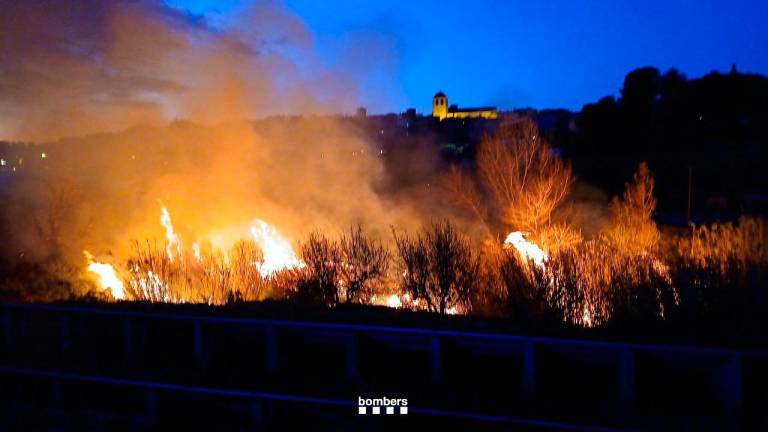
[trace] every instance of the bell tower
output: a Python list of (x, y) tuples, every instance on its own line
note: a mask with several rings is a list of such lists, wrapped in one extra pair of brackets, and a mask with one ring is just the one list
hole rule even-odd
[(448, 104), (448, 100), (446, 95), (441, 91), (440, 91), (434, 95), (433, 100), (433, 109), (432, 113), (433, 117), (437, 117), (441, 120), (445, 119), (447, 115)]

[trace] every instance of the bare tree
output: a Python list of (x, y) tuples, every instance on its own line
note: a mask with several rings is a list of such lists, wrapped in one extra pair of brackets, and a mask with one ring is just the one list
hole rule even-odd
[(267, 282), (259, 271), (258, 267), (253, 264), (256, 262), (261, 262), (263, 258), (263, 254), (257, 244), (252, 240), (239, 240), (233, 247), (230, 254), (230, 260), (232, 269), (233, 285), (233, 298), (249, 301), (260, 300), (266, 287)]
[(47, 249), (49, 257), (60, 260), (63, 254), (63, 247), (67, 240), (63, 238), (68, 234), (64, 228), (72, 228), (74, 224), (75, 214), (80, 195), (74, 183), (66, 178), (43, 180), (44, 193), (43, 191), (44, 202), (40, 207), (36, 207), (31, 213), (33, 223), (41, 242)]
[(480, 224), (485, 232), (490, 237), (494, 236), (489, 225), (489, 219), (488, 210), (480, 190), (478, 188), (475, 179), (465, 170), (460, 169), (457, 165), (452, 165), (444, 178), (443, 185), (445, 187), (449, 197), (458, 205), (468, 209)]
[(301, 245), (301, 256), (306, 266), (301, 270), (298, 285), (299, 296), (316, 303), (339, 305), (340, 301), (338, 292), (340, 260), (341, 255), (338, 244), (330, 240), (318, 232), (312, 232), (306, 243)]
[(456, 170), (452, 171), (447, 178), (448, 190), (457, 202), (470, 209), (484, 225), (488, 225), (487, 209), (482, 205), (484, 194), (490, 198), (491, 209), (506, 228), (537, 233), (551, 224), (552, 213), (563, 201), (570, 189), (573, 180), (570, 166), (554, 153), (551, 147), (540, 135), (534, 121), (530, 119), (503, 122), (493, 136), (485, 136), (478, 149), (477, 162), (482, 187), (480, 191), (472, 179)]
[(638, 167), (638, 171), (634, 174), (632, 183), (627, 183), (622, 201), (614, 197), (612, 208), (614, 219), (613, 225), (608, 233), (608, 238), (620, 251), (633, 255), (639, 255), (653, 250), (659, 241), (660, 235), (652, 216), (656, 208), (656, 200), (653, 194), (654, 190), (654, 179), (646, 163), (642, 162)]
[(481, 177), (499, 207), (503, 221), (510, 226), (522, 230), (536, 232), (538, 228), (550, 222), (551, 214), (566, 196), (572, 183), (572, 176), (570, 167), (554, 154), (550, 146), (539, 134), (536, 124), (530, 118), (512, 123), (503, 123), (492, 137), (485, 137), (480, 145), (477, 158)]
[(448, 221), (434, 224), (424, 233), (415, 237), (394, 233), (402, 268), (401, 284), (404, 291), (408, 292), (414, 300), (423, 300), (430, 311), (445, 314), (450, 307), (466, 307), (469, 303), (470, 296), (478, 284), (480, 269), (480, 258), (473, 252), (468, 240), (458, 234)]
[(363, 292), (370, 291), (370, 285), (384, 276), (387, 270), (389, 262), (389, 252), (378, 242), (374, 241), (363, 234), (361, 226), (350, 227), (349, 232), (342, 235), (339, 246), (341, 261), (339, 272), (339, 278), (344, 291), (345, 301), (348, 303), (358, 298)]

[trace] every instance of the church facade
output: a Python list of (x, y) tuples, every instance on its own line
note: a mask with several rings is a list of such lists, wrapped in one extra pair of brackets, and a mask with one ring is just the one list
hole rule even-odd
[(432, 116), (440, 119), (441, 121), (447, 118), (452, 119), (482, 118), (485, 119), (498, 119), (498, 112), (496, 107), (486, 107), (460, 108), (456, 105), (448, 105), (448, 98), (441, 90), (433, 96), (433, 107)]

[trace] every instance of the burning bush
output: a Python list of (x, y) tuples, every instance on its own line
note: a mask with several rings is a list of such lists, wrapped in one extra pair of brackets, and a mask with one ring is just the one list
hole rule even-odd
[(477, 151), (477, 164), (481, 188), (471, 177), (455, 168), (449, 173), (446, 184), (450, 194), (456, 202), (472, 210), (473, 214), (488, 228), (490, 221), (498, 220), (508, 229), (529, 232), (537, 235), (552, 224), (552, 214), (567, 196), (573, 180), (570, 166), (554, 153), (552, 149), (539, 133), (537, 125), (530, 118), (517, 121), (507, 121), (501, 124), (494, 135), (484, 137)]
[(277, 295), (284, 286), (285, 275), (279, 272), (263, 276), (258, 265), (263, 256), (253, 240), (239, 240), (228, 252), (214, 251), (207, 253), (199, 253), (197, 249), (193, 249), (193, 253), (169, 254), (167, 248), (163, 249), (154, 242), (134, 242), (134, 256), (127, 261), (128, 273), (126, 284), (126, 297), (130, 299), (154, 302), (193, 302), (219, 305), (234, 301), (250, 301), (261, 300), (270, 295)]
[(340, 282), (345, 294), (345, 301), (349, 303), (355, 300), (359, 300), (363, 297), (370, 299), (375, 289), (373, 284), (380, 282), (387, 272), (390, 258), (388, 250), (380, 243), (364, 235), (361, 227), (359, 225), (355, 228), (350, 228), (348, 232), (341, 237), (339, 247), (341, 257)]
[(315, 304), (334, 305), (340, 304), (339, 283), (341, 255), (339, 245), (318, 232), (314, 232), (309, 235), (308, 240), (301, 245), (300, 252), (302, 259), (306, 265), (299, 274), (297, 285), (297, 295), (299, 300), (308, 301)]
[(425, 232), (414, 237), (393, 233), (397, 246), (402, 274), (400, 281), (402, 291), (406, 292), (414, 302), (424, 302), (426, 310), (443, 314), (453, 311), (467, 311), (471, 295), (479, 284), (478, 279), (480, 272), (480, 260), (469, 244), (469, 240), (456, 232), (450, 222), (433, 223)]
[(481, 279), (483, 283), (481, 289), (474, 297), (473, 310), (483, 311), (487, 314), (506, 316), (522, 320), (539, 319), (548, 313), (546, 281), (544, 270), (513, 249), (509, 248), (503, 249), (494, 244), (488, 242), (482, 256)]
[(742, 327), (744, 323), (759, 323), (765, 321), (765, 311), (768, 306), (764, 292), (768, 277), (768, 250), (765, 243), (768, 238), (768, 229), (764, 220), (743, 217), (737, 223), (717, 223), (710, 226), (691, 226), (690, 236), (682, 236), (674, 241), (668, 255), (673, 259), (672, 274), (675, 284), (681, 291), (681, 318), (689, 320), (708, 320), (722, 325), (728, 323)]
[(299, 273), (297, 294), (300, 299), (314, 303), (336, 305), (343, 303), (362, 302), (369, 303), (373, 296), (375, 289), (374, 284), (381, 281), (386, 274), (389, 263), (389, 252), (381, 244), (366, 236), (361, 227), (352, 227), (337, 241), (330, 240), (319, 232), (313, 232), (301, 247), (302, 261), (307, 264)]
[(646, 163), (641, 163), (633, 178), (633, 183), (627, 183), (622, 201), (615, 197), (611, 207), (614, 219), (613, 225), (607, 234), (608, 238), (619, 252), (634, 256), (638, 256), (649, 253), (653, 253), (660, 239), (660, 235), (655, 223), (652, 218), (656, 208), (656, 200), (653, 194), (654, 188), (654, 179)]
[(596, 239), (584, 243), (575, 248), (564, 250), (548, 259), (546, 271), (548, 278), (547, 297), (549, 306), (560, 311), (565, 320), (581, 325), (590, 326), (600, 325), (616, 315), (627, 316), (664, 317), (665, 311), (669, 306), (678, 302), (677, 292), (672, 285), (667, 273), (659, 269), (656, 259), (649, 255), (632, 257), (615, 249), (611, 243), (602, 239)]
[(677, 246), (677, 252), (687, 266), (711, 267), (725, 274), (732, 265), (744, 268), (753, 263), (768, 263), (768, 247), (765, 242), (768, 238), (768, 228), (762, 219), (742, 217), (736, 225), (732, 223), (717, 223), (710, 226), (691, 226), (691, 237), (680, 237)]

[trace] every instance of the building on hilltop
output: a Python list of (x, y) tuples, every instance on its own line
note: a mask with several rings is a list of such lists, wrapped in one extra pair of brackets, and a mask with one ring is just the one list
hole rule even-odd
[(496, 107), (487, 107), (459, 108), (456, 104), (448, 106), (448, 98), (441, 90), (433, 96), (433, 109), (432, 116), (440, 119), (441, 121), (447, 118), (462, 119), (473, 118), (494, 119), (498, 119), (498, 112)]

